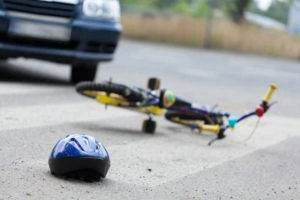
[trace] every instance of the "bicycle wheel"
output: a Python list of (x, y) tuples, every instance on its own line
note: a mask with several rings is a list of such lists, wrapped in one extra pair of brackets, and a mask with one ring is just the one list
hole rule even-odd
[(101, 83), (85, 82), (81, 82), (83, 83), (79, 83), (76, 87), (76, 91), (82, 95), (95, 99), (99, 95), (104, 95), (112, 97), (118, 99), (126, 100), (130, 102), (139, 102), (144, 100), (144, 98), (142, 94), (124, 85), (113, 83), (105, 82)]

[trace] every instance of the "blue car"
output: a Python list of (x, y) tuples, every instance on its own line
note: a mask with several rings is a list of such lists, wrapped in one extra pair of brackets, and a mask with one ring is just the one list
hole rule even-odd
[(0, 59), (4, 60), (11, 57), (13, 58), (20, 57), (33, 58), (63, 63), (71, 64), (72, 68), (71, 73), (71, 82), (76, 83), (82, 81), (93, 80), (97, 70), (98, 63), (112, 60), (119, 40), (121, 31), (120, 18), (120, 6), (118, 0), (0, 0)]

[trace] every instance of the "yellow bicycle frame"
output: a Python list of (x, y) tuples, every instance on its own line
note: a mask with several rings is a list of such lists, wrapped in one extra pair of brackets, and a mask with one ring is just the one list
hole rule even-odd
[(182, 125), (189, 126), (196, 124), (198, 127), (200, 131), (204, 131), (213, 133), (217, 135), (218, 134), (219, 134), (221, 128), (220, 125), (208, 125), (204, 124), (204, 122), (200, 120), (199, 120), (195, 122), (196, 121), (184, 120), (179, 119), (181, 118), (176, 117), (171, 120), (177, 123)]
[(107, 96), (107, 94), (105, 93), (98, 93), (96, 97), (96, 101), (102, 104), (112, 106), (128, 108), (128, 109), (133, 110), (147, 114), (151, 114), (155, 115), (160, 116), (164, 114), (164, 110), (157, 106), (152, 106), (138, 107), (136, 108), (132, 107), (128, 107), (130, 104), (127, 100), (122, 97), (117, 95)]
[(155, 115), (160, 116), (164, 114), (164, 110), (157, 106), (150, 106), (146, 107), (142, 107), (138, 109), (139, 111), (140, 112), (148, 114), (152, 114)]
[(116, 106), (128, 106), (129, 104), (129, 102), (125, 99), (120, 97), (108, 96), (105, 94), (98, 94), (96, 97), (96, 101), (105, 105)]

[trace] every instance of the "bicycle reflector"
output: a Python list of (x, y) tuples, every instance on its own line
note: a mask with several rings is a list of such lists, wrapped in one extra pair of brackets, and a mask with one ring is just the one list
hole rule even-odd
[(230, 117), (228, 120), (228, 127), (231, 128), (235, 128), (235, 127), (238, 122), (236, 118), (234, 117)]

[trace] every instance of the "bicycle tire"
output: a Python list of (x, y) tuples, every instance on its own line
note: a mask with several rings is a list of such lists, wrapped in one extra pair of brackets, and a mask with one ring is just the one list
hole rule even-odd
[(130, 102), (139, 102), (144, 100), (144, 98), (142, 94), (124, 85), (120, 84), (105, 82), (101, 83), (87, 82), (81, 82), (76, 86), (76, 90), (79, 94), (95, 99), (98, 93), (100, 92), (104, 92), (110, 94), (115, 94), (120, 96)]

